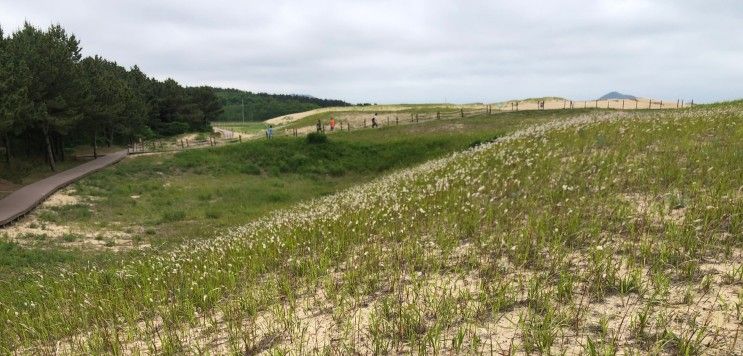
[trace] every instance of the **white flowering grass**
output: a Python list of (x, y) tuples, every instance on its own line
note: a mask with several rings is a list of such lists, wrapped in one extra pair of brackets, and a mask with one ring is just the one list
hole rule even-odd
[(331, 196), (314, 200), (232, 229), (215, 238), (191, 243), (166, 253), (149, 255), (107, 270), (87, 269), (29, 276), (29, 284), (3, 294), (0, 316), (4, 322), (0, 337), (0, 351), (28, 353), (50, 352), (239, 353), (450, 353), (611, 353), (616, 352), (697, 354), (738, 352), (742, 347), (736, 336), (743, 321), (742, 302), (736, 270), (743, 262), (741, 243), (743, 203), (743, 104), (739, 102), (670, 112), (594, 113), (534, 126), (484, 145), (387, 176)]

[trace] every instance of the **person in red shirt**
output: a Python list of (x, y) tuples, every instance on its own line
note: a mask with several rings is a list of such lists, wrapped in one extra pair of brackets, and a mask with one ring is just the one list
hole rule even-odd
[(331, 117), (330, 120), (330, 130), (333, 131), (334, 131), (335, 123), (335, 121), (333, 117)]

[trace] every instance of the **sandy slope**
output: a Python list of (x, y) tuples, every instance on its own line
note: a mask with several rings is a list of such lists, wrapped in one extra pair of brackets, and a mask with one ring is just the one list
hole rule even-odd
[[(322, 113), (343, 112), (343, 114), (337, 115), (336, 119), (344, 120), (363, 125), (363, 118), (370, 120), (373, 112), (382, 113), (378, 116), (385, 118), (393, 112), (415, 109), (414, 105), (399, 104), (401, 105), (384, 105), (337, 107), (322, 108), (273, 118), (265, 121), (267, 124), (284, 125), (315, 114)], [(629, 110), (634, 109), (669, 109), (682, 107), (676, 100), (666, 100), (642, 98), (636, 100), (592, 100), (572, 101), (568, 99), (550, 98), (545, 100), (544, 109), (549, 110), (570, 108), (571, 102), (574, 108), (604, 108)], [(518, 102), (518, 110), (538, 110), (537, 100), (531, 99), (524, 100), (515, 100), (486, 104), (469, 104), (461, 105), (447, 104), (435, 105), (438, 107), (455, 109), (482, 108), (490, 104), (494, 110), (508, 111), (517, 109)], [(689, 103), (684, 102), (683, 107), (688, 107)], [(354, 112), (359, 114), (348, 114)]]

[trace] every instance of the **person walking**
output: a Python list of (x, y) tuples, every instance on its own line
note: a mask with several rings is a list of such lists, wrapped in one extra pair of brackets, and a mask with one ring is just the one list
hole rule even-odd
[(376, 116), (377, 115), (376, 112), (372, 118), (372, 128), (376, 128), (378, 126)]
[(334, 117), (331, 116), (330, 121), (330, 131), (334, 131), (335, 124), (335, 120)]
[(266, 131), (266, 135), (268, 139), (272, 139), (273, 133), (273, 128), (270, 124)]

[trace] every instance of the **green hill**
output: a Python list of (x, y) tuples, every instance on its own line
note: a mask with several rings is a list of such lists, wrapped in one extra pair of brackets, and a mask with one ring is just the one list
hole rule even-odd
[[(145, 210), (155, 214), (185, 206), (182, 199), (169, 199), (175, 184), (166, 179), (181, 172), (206, 175), (196, 186), (231, 184), (200, 198), (205, 209), (253, 185), (245, 176), (271, 177), (270, 167), (277, 166), (278, 175), (307, 173), (310, 180), (331, 177), (336, 173), (394, 168), (409, 153), (413, 161), (426, 157), (416, 141), (435, 149), (447, 142), (473, 146), (414, 166), (390, 171), (355, 186), (283, 208), (247, 222), (169, 249), (147, 249), (117, 263), (35, 271), (0, 285), (0, 352), (34, 353), (69, 348), (80, 353), (181, 353), (482, 354), (735, 354), (739, 348), (743, 275), (743, 101), (675, 110), (626, 112), (603, 110), (507, 113), (464, 119), (453, 119), (331, 135), (328, 148), (309, 148), (298, 141), (277, 147), (232, 147), (204, 152), (222, 157), (209, 159), (190, 152), (175, 156), (174, 161), (140, 166), (138, 179), (127, 179), (127, 168), (105, 179), (123, 179), (122, 198), (141, 181), (159, 207)], [(178, 219), (195, 229), (191, 209), (178, 214), (162, 214), (163, 225)], [(227, 182), (210, 175), (237, 174), (249, 163), (270, 169), (252, 169)], [(267, 180), (281, 192), (290, 189), (284, 182)], [(275, 149), (282, 156), (305, 156), (280, 160), (269, 157)], [(92, 179), (80, 186), (98, 192)], [(376, 156), (392, 165), (371, 164)], [(492, 135), (483, 145), (471, 140)], [(236, 163), (229, 165), (209, 163), (221, 159)], [(146, 168), (163, 166), (161, 173)], [(233, 209), (250, 209), (249, 203)]]
[(234, 89), (213, 88), (213, 91), (222, 103), (224, 112), (218, 117), (218, 121), (261, 121), (275, 117), (293, 113), (306, 111), (324, 107), (343, 106), (349, 106), (350, 104), (340, 100), (320, 99), (305, 95), (292, 95), (278, 94), (256, 93)]

